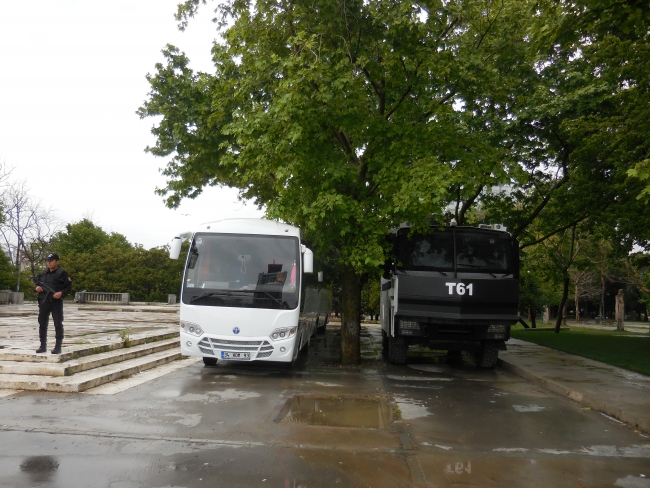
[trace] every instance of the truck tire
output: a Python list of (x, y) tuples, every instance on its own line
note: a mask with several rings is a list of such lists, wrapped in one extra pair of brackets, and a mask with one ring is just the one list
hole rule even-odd
[(217, 364), (217, 358), (215, 357), (203, 357), (203, 361), (205, 366), (216, 366)]
[(388, 350), (389, 344), (388, 337), (387, 333), (383, 330), (382, 331), (382, 347), (384, 351)]
[(462, 365), (463, 360), (462, 359), (462, 351), (448, 350), (447, 352), (446, 359), (447, 363), (453, 366), (458, 366)]
[(399, 365), (403, 365), (406, 363), (406, 359), (408, 346), (401, 337), (397, 338), (388, 336), (389, 348), (389, 359), (391, 363)]
[(497, 362), (498, 358), (498, 349), (496, 345), (490, 343), (486, 343), (482, 345), (480, 352), (475, 353), (475, 359), (477, 367), (482, 368), (491, 368), (495, 366)]

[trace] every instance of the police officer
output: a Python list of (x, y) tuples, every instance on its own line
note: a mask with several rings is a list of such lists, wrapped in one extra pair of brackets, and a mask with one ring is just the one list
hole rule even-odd
[(52, 253), (46, 257), (47, 267), (38, 277), (38, 282), (50, 287), (55, 292), (52, 293), (40, 286), (35, 286), (35, 291), (38, 292), (39, 314), (38, 319), (39, 327), (40, 347), (35, 353), (45, 353), (47, 350), (47, 332), (49, 320), (49, 315), (52, 314), (55, 330), (56, 343), (54, 349), (50, 352), (53, 354), (60, 354), (64, 334), (63, 323), (63, 299), (70, 293), (72, 284), (71, 279), (63, 268), (59, 267), (59, 258), (58, 254)]

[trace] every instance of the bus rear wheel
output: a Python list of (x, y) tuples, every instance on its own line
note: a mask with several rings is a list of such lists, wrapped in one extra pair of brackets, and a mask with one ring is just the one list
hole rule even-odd
[(203, 361), (205, 366), (216, 366), (217, 364), (217, 358), (215, 357), (203, 357)]
[(387, 332), (382, 329), (382, 346), (383, 350), (388, 350), (389, 344)]

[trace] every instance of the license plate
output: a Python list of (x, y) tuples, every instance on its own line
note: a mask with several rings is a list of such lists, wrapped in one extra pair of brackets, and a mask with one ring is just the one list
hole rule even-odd
[(250, 353), (248, 352), (226, 352), (222, 351), (221, 354), (221, 359), (232, 360), (250, 360)]

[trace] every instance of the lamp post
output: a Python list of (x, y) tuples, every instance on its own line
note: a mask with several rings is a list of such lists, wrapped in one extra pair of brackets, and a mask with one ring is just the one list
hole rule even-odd
[(18, 270), (17, 271), (17, 279), (16, 292), (19, 292), (20, 290), (21, 271), (20, 252), (21, 239), (19, 235), (18, 237), (18, 242), (16, 258), (16, 262)]

